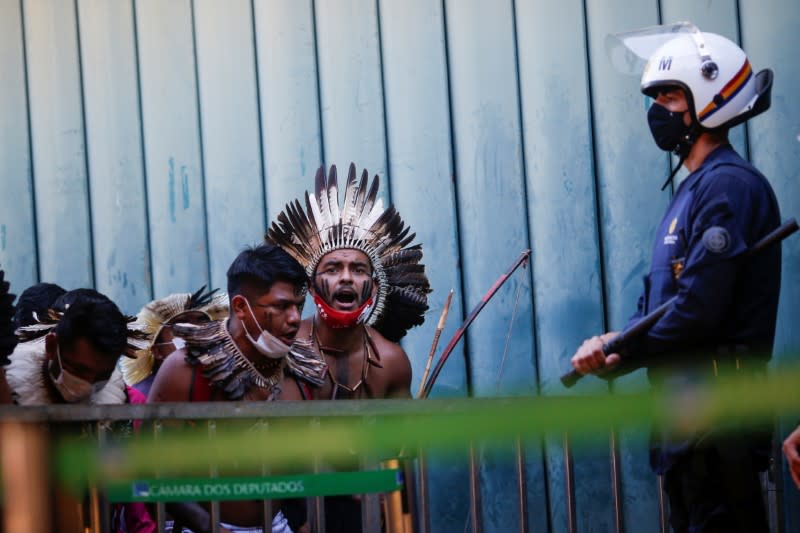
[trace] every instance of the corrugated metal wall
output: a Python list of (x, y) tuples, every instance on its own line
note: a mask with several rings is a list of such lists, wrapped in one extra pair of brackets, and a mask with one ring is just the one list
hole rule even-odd
[[(531, 267), (505, 286), (468, 333), (465, 356), (454, 357), (437, 387), (440, 395), (523, 393), (563, 394), (557, 379), (580, 340), (593, 333), (621, 326), (632, 311), (648, 262), (652, 234), (671, 192), (658, 192), (669, 161), (653, 144), (645, 122), (646, 99), (638, 92), (638, 79), (614, 72), (604, 52), (606, 34), (683, 19), (743, 43), (755, 68), (772, 67), (776, 73), (772, 110), (733, 133), (733, 143), (771, 179), (786, 217), (800, 214), (800, 89), (800, 4), (795, 0), (516, 0), (137, 0), (0, 0), (0, 261), (16, 289), (44, 279), (71, 288), (94, 285), (131, 314), (152, 297), (193, 290), (206, 283), (223, 288), (226, 267), (244, 244), (257, 242), (282, 205), (309, 187), (319, 163), (346, 165), (352, 160), (382, 177), (385, 197), (395, 203), (424, 245), (433, 288), (431, 318), (404, 342), (419, 377), (441, 304), (451, 286), (457, 292), (445, 338), (523, 248), (534, 249)], [(559, 438), (527, 450), (529, 519), (534, 531), (564, 531), (567, 519)], [(656, 482), (647, 467), (644, 436), (620, 434), (623, 518), (626, 531), (656, 530)], [(609, 450), (605, 442), (576, 458), (578, 531), (614, 531)], [(484, 453), (482, 502), (487, 531), (510, 531), (518, 526), (513, 465), (502, 452)], [(800, 241), (786, 241), (776, 365), (800, 349)], [(466, 473), (444, 460), (436, 469), (432, 522), (437, 531), (459, 531), (467, 517)], [(793, 487), (785, 484), (788, 531), (800, 530), (800, 507)], [(639, 373), (620, 381), (619, 389), (643, 385)], [(585, 380), (580, 392), (605, 390), (598, 380)]]

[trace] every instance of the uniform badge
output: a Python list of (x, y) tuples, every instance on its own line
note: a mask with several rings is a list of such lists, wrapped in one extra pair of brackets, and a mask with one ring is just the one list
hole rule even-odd
[(668, 246), (672, 246), (676, 244), (678, 240), (678, 236), (674, 234), (678, 222), (678, 218), (676, 216), (671, 222), (668, 228), (668, 234), (664, 236), (663, 244)]
[(721, 254), (727, 251), (731, 245), (731, 238), (729, 232), (724, 227), (718, 226), (712, 226), (703, 233), (702, 242), (706, 249), (715, 254)]
[(680, 258), (671, 260), (671, 264), (673, 275), (673, 277), (676, 281), (680, 276), (684, 269), (685, 263), (685, 257)]

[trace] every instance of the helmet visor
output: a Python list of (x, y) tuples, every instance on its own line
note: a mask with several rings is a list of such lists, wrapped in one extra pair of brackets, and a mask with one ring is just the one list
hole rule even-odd
[(651, 26), (632, 31), (607, 35), (605, 43), (606, 52), (615, 70), (621, 73), (631, 75), (641, 75), (646, 63), (659, 48), (680, 34), (688, 34), (692, 36), (697, 46), (698, 53), (701, 57), (705, 55), (703, 39), (699, 29), (690, 22), (679, 22), (671, 24)]

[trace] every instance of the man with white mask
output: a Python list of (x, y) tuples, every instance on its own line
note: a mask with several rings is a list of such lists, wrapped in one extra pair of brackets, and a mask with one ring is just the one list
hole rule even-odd
[(20, 342), (11, 356), (6, 372), (15, 402), (21, 405), (41, 405), (65, 403), (120, 404), (128, 401), (121, 374), (116, 368), (117, 359), (127, 351), (128, 336), (127, 319), (109, 298), (91, 289), (76, 289), (61, 296), (54, 304), (47, 317), (38, 317), (39, 323), (19, 329)]
[[(271, 401), (277, 399), (283, 374), (287, 369), (313, 380), (322, 381), (322, 370), (315, 361), (287, 355), (299, 327), (306, 289), (306, 276), (301, 266), (278, 246), (262, 245), (242, 251), (228, 270), (229, 317), (201, 324), (179, 323), (172, 326), (174, 335), (183, 339), (187, 346), (174, 352), (165, 359), (150, 389), (147, 402), (208, 401)], [(220, 512), (223, 531), (251, 530), (263, 524), (263, 507), (259, 502), (221, 502)], [(173, 504), (167, 509), (181, 524), (195, 532), (211, 530), (210, 514), (198, 504)], [(278, 505), (273, 505), (272, 532), (287, 532), (292, 530)]]
[(204, 286), (193, 293), (176, 293), (151, 301), (144, 305), (137, 315), (136, 322), (130, 326), (142, 332), (143, 337), (140, 348), (135, 352), (136, 358), (125, 358), (120, 361), (120, 367), (127, 385), (136, 390), (132, 394), (132, 403), (145, 403), (147, 395), (161, 364), (171, 353), (186, 346), (182, 338), (174, 336), (172, 325), (180, 323), (193, 323), (200, 324), (227, 318), (228, 314), (228, 298), (226, 294), (218, 294), (217, 288), (208, 292)]

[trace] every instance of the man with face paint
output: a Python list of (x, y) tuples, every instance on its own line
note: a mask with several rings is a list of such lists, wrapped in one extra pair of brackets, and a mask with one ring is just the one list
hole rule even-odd
[[(766, 70), (755, 73), (743, 51), (725, 37), (699, 31), (687, 23), (666, 28), (658, 41), (652, 29), (627, 34), (623, 39), (635, 53), (640, 42), (660, 43), (650, 56), (642, 78), (642, 91), (654, 99), (647, 117), (655, 142), (661, 149), (674, 152), (690, 173), (678, 186), (656, 233), (650, 273), (644, 279), (645, 287), (629, 326), (674, 296), (676, 302), (648, 332), (626, 346), (625, 354), (604, 354), (602, 346), (617, 333), (613, 332), (587, 339), (572, 357), (572, 364), (581, 374), (592, 373), (614, 376), (645, 366), (652, 386), (675, 393), (725, 375), (746, 374), (757, 380), (763, 376), (773, 347), (781, 273), (781, 253), (779, 245), (745, 258), (746, 250), (781, 224), (778, 203), (768, 180), (735, 152), (728, 141), (728, 129), (768, 109), (773, 72)], [(653, 431), (649, 462), (656, 473), (662, 475), (669, 501), (671, 525), (676, 532), (768, 532), (759, 475), (769, 464), (771, 427), (758, 431), (735, 424), (725, 428), (715, 427), (695, 432)]]
[[(229, 315), (203, 323), (174, 323), (171, 328), (174, 335), (184, 340), (186, 346), (174, 351), (164, 360), (149, 391), (148, 402), (225, 401), (272, 401), (278, 398), (283, 373), (289, 370), (312, 381), (320, 382), (319, 367), (315, 361), (287, 355), (299, 328), (306, 289), (306, 276), (299, 264), (276, 245), (262, 245), (242, 251), (227, 271), (228, 285)], [(264, 523), (261, 502), (221, 502), (220, 509), (223, 531), (253, 530)], [(171, 504), (167, 509), (182, 525), (197, 533), (211, 530), (210, 515), (204, 507), (196, 504)], [(276, 501), (273, 509), (272, 532), (291, 533), (292, 529)]]
[(49, 317), (40, 317), (41, 323), (19, 329), (21, 341), (12, 354), (6, 371), (15, 402), (21, 405), (40, 405), (64, 403), (88, 403), (103, 404), (126, 403), (127, 396), (121, 374), (116, 368), (118, 358), (126, 352), (128, 339), (127, 319), (112, 301), (92, 289), (78, 289), (66, 293), (56, 300)]
[[(301, 324), (291, 352), (319, 360), (326, 370), (323, 383), (312, 383), (298, 375), (288, 378), (283, 388), (286, 394), (300, 394), (305, 399), (321, 400), (410, 397), (411, 366), (407, 355), (397, 342), (412, 327), (423, 323), (430, 287), (421, 261), (422, 253), (420, 245), (408, 246), (415, 238), (392, 205), (385, 211), (378, 195), (379, 181), (376, 175), (370, 185), (366, 169), (357, 180), (355, 166), (351, 163), (345, 188), (343, 204), (340, 208), (336, 167), (332, 166), (327, 176), (323, 166), (317, 171), (315, 194), (307, 193), (305, 213), (297, 200), (289, 204), (272, 225), (266, 238), (282, 247), (303, 265), (310, 280), (310, 292), (316, 307), (316, 313)], [(358, 501), (348, 496), (325, 499), (326, 533), (361, 531), (361, 513)]]
[(316, 315), (305, 320), (298, 333), (299, 338), (312, 342), (328, 369), (326, 381), (320, 386), (300, 389), (309, 399), (410, 398), (411, 366), (408, 357), (400, 345), (387, 339), (376, 329), (365, 325), (364, 318), (368, 316), (375, 301), (377, 286), (373, 278), (374, 273), (369, 257), (359, 249), (340, 249), (328, 253), (321, 258), (311, 283), (311, 294), (317, 309)]

